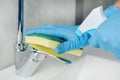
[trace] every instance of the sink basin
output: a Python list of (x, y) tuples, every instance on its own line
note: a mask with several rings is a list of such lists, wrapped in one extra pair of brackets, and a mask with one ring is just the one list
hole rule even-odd
[(74, 65), (68, 68), (64, 71), (60, 73), (50, 80), (120, 80), (120, 62), (115, 61), (107, 59), (106, 59), (99, 57), (88, 55), (86, 55), (83, 60), (82, 65), (80, 63), (80, 61), (79, 61)]

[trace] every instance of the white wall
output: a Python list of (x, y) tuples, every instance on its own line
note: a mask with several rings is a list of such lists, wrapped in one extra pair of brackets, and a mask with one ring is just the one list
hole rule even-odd
[(25, 0), (25, 26), (28, 27), (33, 27), (40, 26), (42, 24), (60, 25), (71, 25), (75, 24), (75, 0), (35, 0), (37, 1), (29, 0)]
[(16, 8), (17, 4), (16, 0), (0, 0), (0, 69), (1, 69), (8, 66), (12, 64), (14, 60), (13, 59), (14, 54), (13, 49), (13, 45), (15, 41), (17, 25), (17, 17), (16, 19), (17, 15), (16, 16), (17, 12), (16, 13), (17, 6)]

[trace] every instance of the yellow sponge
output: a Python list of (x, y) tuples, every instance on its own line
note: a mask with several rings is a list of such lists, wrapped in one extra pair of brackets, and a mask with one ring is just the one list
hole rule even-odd
[[(25, 39), (26, 43), (33, 44), (35, 44), (43, 46), (47, 48), (51, 48), (49, 49), (53, 50), (62, 42), (58, 41), (52, 40), (42, 37), (40, 37), (33, 35), (35, 36), (31, 35), (33, 36), (26, 36)], [(72, 54), (77, 56), (81, 56), (82, 54), (82, 49), (77, 49), (69, 51), (66, 53)]]

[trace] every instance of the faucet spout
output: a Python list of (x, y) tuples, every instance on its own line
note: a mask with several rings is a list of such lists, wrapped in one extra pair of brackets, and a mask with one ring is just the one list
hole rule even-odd
[(24, 39), (23, 35), (24, 21), (24, 7), (23, 3), (24, 5), (24, 0), (19, 0), (18, 5), (18, 40), (19, 44), (21, 41), (22, 43)]
[(25, 48), (24, 35), (23, 37), (24, 24), (24, 0), (19, 0), (18, 3), (18, 29), (17, 42), (18, 46), (17, 44), (19, 50), (24, 52)]

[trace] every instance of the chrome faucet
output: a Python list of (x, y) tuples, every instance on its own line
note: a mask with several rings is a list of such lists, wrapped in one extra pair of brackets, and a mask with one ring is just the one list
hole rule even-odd
[[(39, 67), (40, 63), (44, 60), (47, 55), (48, 55), (52, 56), (51, 55), (37, 50), (33, 48), (30, 46), (28, 45), (30, 44), (25, 43), (25, 38), (23, 33), (24, 29), (24, 0), (18, 0), (18, 32), (17, 39), (15, 45), (15, 62), (16, 74), (19, 76), (26, 77), (31, 76), (34, 72), (35, 74), (36, 69)], [(54, 56), (54, 58), (55, 58), (65, 63), (69, 64), (68, 62), (60, 59)]]
[(23, 33), (24, 27), (24, 0), (18, 0), (18, 31), (17, 40), (15, 44), (15, 63), (16, 73), (17, 75), (25, 77), (30, 76), (33, 74), (38, 67), (41, 61), (45, 59), (44, 58), (46, 55), (39, 51), (38, 51), (31, 47), (26, 43), (25, 43), (24, 39), (25, 40)]

